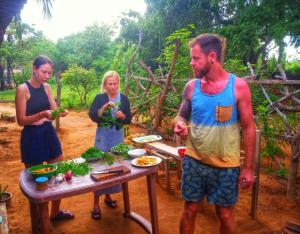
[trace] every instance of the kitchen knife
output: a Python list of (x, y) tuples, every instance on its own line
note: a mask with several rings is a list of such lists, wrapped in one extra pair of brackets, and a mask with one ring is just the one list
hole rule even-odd
[(125, 171), (122, 169), (118, 170), (108, 170), (98, 171), (90, 172), (93, 174), (107, 174), (118, 173), (122, 173)]

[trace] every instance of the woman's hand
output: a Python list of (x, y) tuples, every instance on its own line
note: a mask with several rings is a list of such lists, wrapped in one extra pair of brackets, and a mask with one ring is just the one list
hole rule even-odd
[(126, 118), (125, 114), (121, 111), (117, 111), (115, 114), (116, 118), (118, 119), (122, 119), (122, 120)]
[(66, 109), (62, 112), (61, 111), (59, 115), (61, 116), (59, 117), (64, 117), (68, 115), (69, 111)]
[(46, 110), (44, 111), (43, 111), (39, 113), (38, 114), (40, 118), (40, 119), (47, 118), (45, 119), (51, 120), (52, 114), (52, 110)]
[(112, 102), (110, 101), (108, 102), (101, 107), (97, 112), (99, 117), (100, 117), (104, 114), (103, 113), (107, 108), (112, 107), (114, 108), (115, 106), (116, 105)]

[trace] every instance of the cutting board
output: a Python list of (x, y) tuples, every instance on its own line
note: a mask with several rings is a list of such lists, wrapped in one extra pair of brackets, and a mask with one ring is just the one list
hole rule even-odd
[(106, 170), (123, 170), (123, 172), (122, 173), (118, 173), (102, 174), (92, 174), (92, 173), (90, 174), (91, 178), (95, 180), (96, 181), (100, 181), (114, 177), (120, 176), (126, 174), (130, 173), (131, 171), (130, 169), (123, 165), (118, 166), (112, 167)]

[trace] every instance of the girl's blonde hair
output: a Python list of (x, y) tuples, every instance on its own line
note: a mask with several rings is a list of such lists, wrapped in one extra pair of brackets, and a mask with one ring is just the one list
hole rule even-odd
[(109, 71), (105, 73), (103, 77), (100, 89), (101, 94), (102, 93), (106, 92), (105, 88), (106, 80), (109, 78), (114, 76), (118, 78), (119, 90), (117, 91), (120, 91), (120, 78), (119, 74), (115, 71)]

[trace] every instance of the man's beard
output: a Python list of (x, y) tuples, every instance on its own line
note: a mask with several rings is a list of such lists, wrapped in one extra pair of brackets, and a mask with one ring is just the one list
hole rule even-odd
[(194, 71), (195, 73), (196, 78), (202, 79), (201, 78), (207, 75), (211, 68), (211, 65), (208, 63), (206, 63), (204, 68), (199, 70), (196, 70)]

